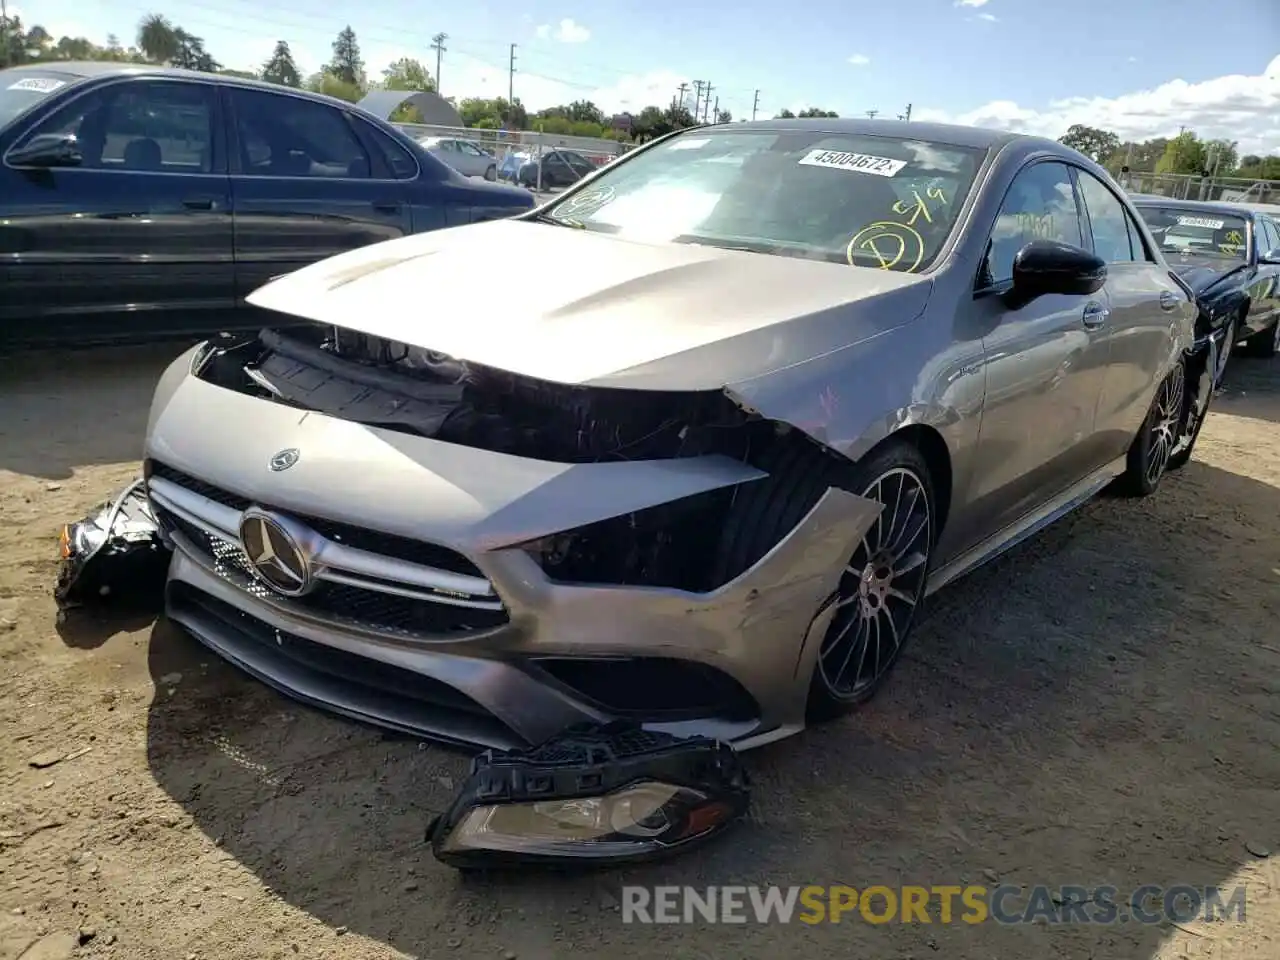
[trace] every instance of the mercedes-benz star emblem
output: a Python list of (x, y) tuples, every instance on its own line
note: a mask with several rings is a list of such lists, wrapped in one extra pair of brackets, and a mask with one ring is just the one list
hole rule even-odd
[(250, 566), (256, 577), (276, 592), (288, 596), (301, 596), (313, 586), (310, 564), (305, 553), (279, 520), (270, 515), (251, 508), (242, 517), (239, 528), (241, 544)]
[(272, 456), (269, 462), (270, 469), (275, 472), (283, 471), (288, 469), (298, 462), (300, 458), (300, 451), (296, 448), (286, 448), (278, 452)]

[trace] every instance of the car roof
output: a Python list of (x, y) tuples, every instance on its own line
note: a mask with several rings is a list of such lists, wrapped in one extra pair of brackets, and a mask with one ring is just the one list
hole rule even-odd
[(213, 81), (221, 84), (273, 93), (290, 95), (347, 108), (358, 105), (327, 95), (259, 80), (218, 73), (210, 73), (160, 65), (98, 61), (51, 61), (33, 63), (12, 67), (0, 72), (6, 75), (24, 73), (53, 73), (74, 76), (84, 79), (117, 76), (185, 78), (206, 82)]
[(757, 130), (766, 131), (807, 130), (837, 134), (857, 134), (931, 141), (979, 149), (989, 149), (1017, 141), (1052, 146), (1062, 151), (1070, 150), (1056, 141), (1022, 134), (962, 125), (907, 121), (842, 118), (797, 118), (765, 120), (701, 127), (704, 132), (722, 126), (735, 132)]
[(1238, 217), (1248, 220), (1261, 212), (1250, 209), (1246, 206), (1220, 201), (1206, 201), (1184, 200), (1156, 195), (1135, 195), (1130, 196), (1136, 206), (1169, 206)]

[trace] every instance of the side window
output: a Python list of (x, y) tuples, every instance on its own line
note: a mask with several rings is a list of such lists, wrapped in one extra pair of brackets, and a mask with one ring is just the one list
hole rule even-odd
[(168, 81), (134, 81), (110, 85), (76, 99), (37, 126), (30, 136), (49, 133), (74, 133), (80, 141), (83, 157), (80, 169), (175, 173), (207, 173), (212, 171), (213, 87), (205, 84)]
[(393, 177), (397, 179), (412, 179), (418, 175), (418, 164), (412, 155), (403, 147), (375, 126), (362, 120), (357, 120), (366, 136), (375, 143)]
[(1144, 242), (1140, 229), (1135, 220), (1126, 212), (1126, 222), (1130, 239), (1133, 260), (1142, 262), (1155, 263), (1155, 258)]
[(1095, 253), (1109, 263), (1129, 262), (1138, 259), (1146, 259), (1139, 244), (1139, 256), (1135, 256), (1130, 236), (1128, 218), (1122, 203), (1103, 183), (1091, 174), (1082, 170), (1077, 173), (1081, 196), (1087, 211), (1091, 228)]
[(249, 175), (330, 178), (369, 178), (372, 172), (369, 158), (343, 112), (328, 105), (292, 96), (231, 87), (230, 94), (236, 121), (242, 172)]
[(483, 155), (481, 150), (469, 143), (460, 142), (459, 145), (463, 153), (473, 157), (479, 157)]
[(980, 288), (1011, 280), (1014, 256), (1029, 242), (1039, 239), (1050, 239), (1076, 246), (1083, 246), (1079, 215), (1069, 171), (1063, 163), (1043, 162), (1026, 168), (1015, 177), (1006, 195), (992, 232), (987, 254), (978, 282)]
[(1280, 249), (1280, 227), (1275, 222), (1260, 217), (1257, 223), (1262, 227), (1262, 239), (1260, 243), (1259, 255), (1262, 256)]

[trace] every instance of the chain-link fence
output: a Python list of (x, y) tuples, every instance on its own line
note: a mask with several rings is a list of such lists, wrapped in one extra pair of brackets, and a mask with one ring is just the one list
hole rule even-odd
[(1191, 175), (1140, 173), (1120, 174), (1120, 183), (1129, 191), (1135, 193), (1159, 195), (1182, 200), (1237, 202), (1261, 204), (1280, 204), (1280, 181), (1258, 181), (1246, 179), (1225, 177), (1200, 177)]

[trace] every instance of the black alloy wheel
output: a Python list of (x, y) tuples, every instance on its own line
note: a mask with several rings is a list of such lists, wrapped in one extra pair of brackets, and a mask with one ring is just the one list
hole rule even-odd
[(933, 497), (926, 473), (908, 460), (881, 471), (861, 489), (862, 496), (880, 503), (884, 510), (862, 539), (847, 565), (838, 586), (833, 619), (822, 642), (814, 678), (820, 700), (828, 702), (830, 708), (847, 709), (868, 700), (888, 674), (906, 640), (925, 590), (934, 535)]

